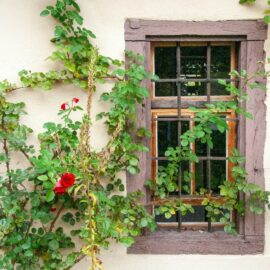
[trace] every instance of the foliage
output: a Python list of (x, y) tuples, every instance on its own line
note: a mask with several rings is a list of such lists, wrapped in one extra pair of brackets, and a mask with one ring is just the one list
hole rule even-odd
[[(268, 24), (269, 23), (270, 23), (270, 1), (268, 0), (267, 0), (267, 4), (269, 7), (269, 8), (264, 11), (264, 22)], [(256, 3), (256, 0), (239, 0), (239, 3), (242, 4), (252, 4)]]
[[(147, 151), (146, 147), (140, 143), (140, 138), (135, 142), (131, 135), (135, 119), (135, 106), (148, 96), (148, 91), (141, 86), (141, 80), (153, 77), (145, 71), (141, 64), (143, 58), (127, 51), (129, 69), (123, 69), (123, 62), (101, 55), (91, 42), (91, 38), (95, 37), (91, 31), (82, 27), (83, 20), (79, 13), (79, 7), (75, 1), (58, 0), (55, 6), (48, 6), (40, 15), (45, 16), (50, 15), (58, 21), (52, 41), (57, 48), (49, 58), (62, 64), (62, 70), (53, 70), (45, 73), (22, 70), (19, 74), (21, 85), (17, 86), (5, 80), (0, 83), (0, 140), (4, 150), (0, 155), (0, 162), (6, 169), (6, 173), (0, 177), (0, 195), (1, 201), (0, 226), (1, 248), (5, 254), (0, 260), (0, 269), (68, 269), (87, 254), (91, 257), (91, 269), (101, 269), (101, 262), (96, 256), (102, 248), (107, 248), (111, 239), (129, 246), (134, 242), (134, 238), (146, 227), (153, 230), (155, 226), (153, 219), (146, 211), (141, 202), (142, 195), (140, 191), (126, 195), (122, 193), (126, 188), (118, 176), (119, 171), (126, 170), (133, 174), (139, 172), (137, 151)], [(29, 87), (50, 90), (57, 83), (68, 83), (85, 89), (88, 99), (86, 110), (79, 107), (75, 98), (68, 104), (62, 104), (59, 116), (62, 122), (57, 124), (49, 122), (44, 124), (44, 131), (39, 135), (40, 147), (38, 151), (26, 143), (28, 135), (33, 131), (20, 123), (20, 118), (24, 113), (24, 103), (12, 103), (7, 101), (7, 94), (21, 88)], [(111, 138), (106, 146), (98, 152), (91, 145), (90, 138), (92, 94), (100, 83), (104, 83), (109, 80), (114, 82), (111, 92), (101, 94), (101, 100), (112, 105), (110, 112), (99, 114), (96, 118), (104, 120)], [(76, 176), (75, 185), (67, 189), (63, 196), (57, 196), (53, 190), (60, 176), (68, 172)], [(13, 169), (11, 158), (15, 153), (22, 153), (29, 162), (29, 168)], [(58, 218), (70, 225), (70, 231), (66, 232), (61, 227), (57, 227)], [(83, 110), (82, 121), (72, 121), (71, 114)], [(74, 244), (76, 238), (84, 240), (84, 245), (81, 249)], [(146, 133), (140, 128), (141, 137)], [(29, 184), (35, 187), (29, 190)]]
[[(221, 134), (225, 132), (229, 129), (229, 124), (222, 114), (228, 111), (233, 111), (239, 115), (252, 119), (252, 114), (246, 111), (241, 104), (249, 98), (245, 90), (247, 85), (251, 89), (261, 89), (265, 90), (265, 85), (260, 82), (260, 78), (269, 76), (269, 73), (260, 68), (255, 73), (249, 75), (244, 71), (240, 72), (234, 71), (230, 74), (235, 78), (243, 80), (244, 86), (240, 89), (236, 87), (235, 83), (227, 83), (225, 79), (218, 82), (225, 87), (227, 91), (236, 98), (232, 101), (226, 102), (220, 101), (209, 104), (205, 104), (206, 108), (202, 109), (196, 108), (190, 108), (195, 114), (194, 118), (195, 126), (181, 135), (181, 146), (175, 148), (169, 147), (165, 153), (169, 162), (166, 167), (160, 166), (158, 172), (157, 179), (146, 181), (146, 185), (152, 190), (155, 204), (161, 205), (155, 209), (157, 215), (163, 214), (167, 220), (178, 211), (184, 216), (189, 212), (194, 213), (194, 209), (189, 205), (184, 204), (179, 198), (175, 198), (172, 194), (179, 192), (177, 178), (179, 171), (179, 164), (184, 161), (199, 163), (199, 160), (192, 148), (191, 144), (199, 141), (203, 144), (207, 144), (210, 149), (213, 149), (212, 128), (213, 124)], [(257, 214), (264, 213), (265, 204), (269, 204), (269, 198), (270, 192), (262, 191), (260, 187), (255, 184), (247, 183), (247, 173), (244, 167), (245, 157), (241, 156), (237, 149), (233, 149), (228, 158), (234, 165), (232, 169), (232, 174), (233, 182), (225, 178), (223, 184), (219, 186), (222, 201), (213, 196), (212, 191), (203, 189), (195, 194), (202, 198), (202, 204), (205, 208), (207, 212), (207, 217), (214, 222), (218, 221), (224, 224), (224, 230), (229, 233), (236, 234), (236, 226), (231, 217), (235, 211), (240, 215), (244, 215), (246, 211), (245, 202), (251, 211)], [(184, 171), (184, 181), (190, 185), (190, 181), (192, 177), (188, 171)], [(239, 197), (239, 193), (246, 195), (244, 200)], [(262, 63), (257, 64), (262, 65)]]
[[(0, 165), (6, 169), (0, 176), (0, 246), (4, 254), (0, 259), (0, 269), (42, 269), (68, 269), (87, 255), (91, 260), (91, 270), (102, 269), (102, 263), (98, 257), (101, 249), (109, 247), (110, 241), (114, 240), (128, 246), (132, 245), (135, 237), (141, 234), (143, 229), (155, 230), (154, 218), (149, 215), (141, 201), (143, 195), (140, 191), (125, 194), (125, 185), (118, 176), (120, 171), (127, 171), (132, 174), (139, 173), (139, 161), (138, 152), (149, 150), (140, 142), (144, 136), (150, 136), (150, 132), (142, 127), (135, 128), (136, 118), (135, 113), (136, 105), (148, 97), (148, 90), (141, 86), (143, 79), (156, 79), (143, 69), (143, 57), (126, 51), (128, 61), (126, 70), (122, 61), (101, 55), (91, 41), (96, 37), (91, 31), (83, 27), (83, 22), (77, 2), (73, 0), (57, 0), (55, 6), (47, 6), (40, 16), (51, 15), (57, 22), (52, 40), (56, 49), (48, 59), (61, 64), (62, 69), (45, 72), (35, 72), (24, 70), (19, 72), (20, 85), (18, 86), (6, 80), (0, 81), (0, 141), (2, 148), (0, 155)], [(151, 204), (161, 204), (157, 209), (157, 214), (164, 214), (167, 219), (179, 211), (184, 215), (194, 211), (191, 205), (185, 204), (179, 199), (171, 199), (170, 193), (177, 190), (177, 186), (173, 179), (178, 172), (179, 163), (183, 161), (197, 162), (198, 158), (190, 148), (190, 143), (198, 140), (212, 147), (212, 133), (210, 125), (216, 125), (220, 132), (226, 132), (228, 126), (226, 122), (218, 113), (232, 110), (247, 117), (252, 117), (239, 104), (249, 97), (232, 84), (220, 81), (236, 97), (235, 101), (224, 103), (220, 102), (208, 105), (206, 110), (191, 108), (196, 115), (194, 128), (181, 136), (182, 147), (170, 148), (165, 152), (170, 161), (169, 166), (160, 169), (157, 179), (147, 180), (146, 185), (150, 188), (157, 199)], [(26, 142), (32, 130), (20, 122), (21, 116), (25, 114), (25, 106), (22, 102), (14, 103), (8, 101), (8, 95), (19, 89), (28, 87), (50, 90), (58, 83), (72, 84), (85, 90), (87, 98), (87, 107), (82, 109), (78, 104), (78, 99), (74, 98), (70, 103), (62, 104), (59, 114), (61, 123), (44, 123), (44, 130), (39, 136), (40, 146), (37, 150)], [(246, 181), (246, 173), (243, 166), (244, 159), (235, 149), (230, 158), (235, 165), (233, 169), (234, 182), (225, 181), (220, 190), (224, 203), (218, 203), (212, 198), (211, 193), (202, 192), (203, 202), (212, 221), (219, 219), (225, 226), (225, 230), (234, 234), (235, 227), (230, 218), (230, 212), (236, 209), (240, 214), (244, 214), (243, 202), (237, 199), (240, 191), (249, 194), (249, 206), (252, 211), (259, 214), (263, 212), (264, 203), (268, 203), (268, 193)], [(108, 143), (99, 151), (91, 145), (91, 123), (92, 93), (99, 90), (99, 84), (113, 82), (111, 90), (101, 94), (101, 101), (110, 103), (111, 109), (96, 116), (97, 120), (103, 120), (110, 136)], [(59, 180), (66, 173), (74, 175), (76, 180), (66, 188), (61, 196), (54, 190)], [(30, 165), (24, 167), (14, 166), (12, 159), (15, 154), (24, 156)], [(234, 72), (234, 76), (241, 78), (248, 83), (251, 79), (245, 72), (240, 73)], [(80, 121), (72, 121), (72, 114), (83, 113)], [(65, 230), (57, 224), (60, 219), (68, 225)], [(259, 83), (251, 83), (252, 88), (263, 88)], [(187, 171), (185, 181), (189, 183), (191, 176)], [(75, 246), (78, 239), (82, 239), (82, 246)], [(268, 76), (263, 71), (253, 76)]]

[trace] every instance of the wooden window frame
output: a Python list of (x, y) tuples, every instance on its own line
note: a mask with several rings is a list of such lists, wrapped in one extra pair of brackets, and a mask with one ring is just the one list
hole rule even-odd
[[(264, 60), (265, 56), (264, 49), (264, 43), (267, 37), (267, 26), (261, 20), (213, 21), (192, 22), (188, 21), (166, 21), (127, 19), (125, 25), (125, 37), (126, 49), (134, 51), (145, 56), (145, 66), (147, 70), (151, 70), (151, 43), (156, 42), (195, 42), (239, 42), (238, 65), (239, 70), (246, 70), (249, 74), (257, 70), (257, 61)], [(180, 233), (175, 230), (162, 230), (152, 233), (145, 232), (143, 236), (137, 237), (135, 244), (127, 252), (131, 254), (253, 254), (264, 253), (264, 215), (255, 215), (248, 210), (244, 218), (237, 217), (238, 233), (237, 237), (228, 235), (223, 232), (212, 233), (195, 231), (182, 232)], [(254, 119), (250, 120), (240, 116), (239, 122), (237, 146), (240, 151), (247, 159), (245, 166), (248, 173), (248, 181), (264, 188), (264, 176), (263, 159), (266, 131), (266, 110), (265, 101), (266, 93), (260, 90), (254, 90), (247, 89), (250, 99), (244, 104), (245, 108), (254, 115)], [(127, 191), (131, 192), (139, 189), (145, 192), (146, 196), (143, 201), (146, 205), (150, 198), (150, 193), (144, 188), (144, 181), (151, 177), (151, 151), (147, 153), (139, 153), (141, 173), (134, 176), (127, 173)], [(137, 106), (137, 126), (151, 129), (151, 99), (144, 99), (143, 104)], [(143, 143), (151, 148), (151, 139), (146, 138)], [(144, 85), (151, 90), (151, 81), (145, 81)], [(244, 83), (240, 80), (240, 85)]]

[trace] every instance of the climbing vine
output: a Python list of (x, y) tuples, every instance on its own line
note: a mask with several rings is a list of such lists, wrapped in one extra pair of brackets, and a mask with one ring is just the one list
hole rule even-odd
[[(61, 69), (44, 72), (35, 72), (24, 70), (19, 72), (20, 86), (6, 80), (0, 81), (0, 164), (5, 172), (0, 175), (0, 246), (3, 252), (0, 258), (0, 268), (8, 270), (44, 269), (69, 269), (87, 255), (90, 259), (90, 270), (103, 269), (99, 256), (101, 249), (108, 248), (112, 239), (127, 246), (133, 245), (135, 237), (141, 234), (143, 229), (155, 230), (156, 226), (152, 216), (145, 209), (141, 202), (143, 195), (141, 191), (125, 194), (125, 185), (119, 177), (119, 172), (126, 171), (134, 175), (140, 171), (137, 152), (149, 150), (141, 141), (143, 136), (151, 136), (149, 131), (142, 127), (136, 128), (136, 106), (149, 96), (148, 90), (140, 85), (144, 79), (157, 79), (143, 68), (143, 57), (132, 52), (126, 52), (126, 69), (125, 62), (102, 55), (94, 44), (95, 35), (88, 29), (84, 28), (79, 6), (75, 0), (57, 0), (55, 6), (48, 6), (41, 12), (41, 16), (51, 16), (57, 21), (51, 41), (55, 46), (55, 50), (48, 59), (61, 64)], [(172, 199), (169, 194), (177, 189), (173, 179), (179, 165), (182, 161), (198, 162), (198, 158), (190, 148), (190, 144), (197, 140), (212, 147), (212, 132), (210, 125), (216, 125), (220, 132), (226, 132), (229, 124), (217, 113), (232, 110), (247, 117), (253, 117), (241, 107), (241, 102), (248, 98), (243, 89), (238, 89), (235, 85), (220, 81), (235, 97), (235, 101), (208, 104), (206, 109), (190, 108), (194, 111), (196, 124), (193, 129), (181, 135), (182, 147), (170, 148), (165, 152), (170, 161), (167, 167), (160, 168), (157, 179), (147, 180), (146, 184), (153, 192), (155, 199), (151, 204), (162, 201), (156, 212), (164, 214), (168, 218), (178, 210), (184, 215), (189, 211), (194, 212), (192, 206), (185, 204), (179, 199)], [(86, 108), (80, 107), (80, 100), (76, 97), (69, 101), (59, 105), (59, 123), (48, 122), (43, 125), (44, 130), (39, 136), (39, 149), (27, 143), (28, 136), (33, 131), (19, 120), (26, 113), (25, 104), (10, 102), (8, 98), (13, 92), (26, 88), (41, 88), (49, 91), (58, 83), (71, 84), (84, 90), (87, 100)], [(245, 213), (244, 203), (237, 198), (240, 191), (249, 194), (248, 205), (253, 212), (261, 215), (268, 200), (269, 193), (246, 181), (247, 174), (243, 165), (245, 159), (235, 149), (229, 158), (235, 165), (232, 170), (234, 182), (226, 181), (219, 187), (224, 203), (216, 202), (209, 193), (202, 191), (200, 195), (204, 197), (203, 204), (212, 220), (219, 220), (225, 225), (226, 232), (237, 233), (228, 213), (236, 210), (241, 214)], [(99, 91), (100, 85), (108, 82), (112, 86), (109, 92), (100, 93), (100, 101), (110, 103), (111, 110), (97, 114), (95, 119), (104, 121), (110, 138), (105, 146), (99, 151), (91, 144), (93, 119), (92, 111), (93, 93)], [(266, 78), (269, 74), (261, 70), (249, 76), (244, 71), (240, 73), (235, 71), (232, 75), (241, 79), (254, 88), (264, 88), (260, 83), (249, 83), (254, 76)], [(12, 163), (13, 154), (21, 155), (27, 160), (28, 166), (19, 168)], [(81, 121), (73, 121), (72, 114), (82, 114)], [(64, 230), (59, 224), (59, 220), (67, 224)]]

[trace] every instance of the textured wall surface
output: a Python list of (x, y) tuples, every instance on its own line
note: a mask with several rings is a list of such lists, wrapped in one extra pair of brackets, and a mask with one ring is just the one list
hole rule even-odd
[[(209, 0), (205, 1), (197, 0), (116, 0), (112, 1), (106, 0), (78, 0), (81, 6), (86, 26), (92, 29), (97, 36), (96, 42), (102, 53), (114, 57), (123, 57), (123, 51), (125, 47), (124, 36), (124, 23), (126, 18), (135, 18), (173, 20), (223, 20), (254, 19), (261, 18), (265, 5), (266, 0), (257, 0), (257, 5), (252, 7), (240, 6), (237, 0)], [(54, 22), (47, 18), (42, 18), (38, 15), (43, 8), (53, 0), (29, 0), (25, 1), (19, 0), (0, 0), (0, 35), (1, 39), (0, 48), (0, 79), (8, 78), (12, 81), (17, 81), (17, 72), (22, 69), (29, 69), (35, 71), (46, 70), (53, 67), (53, 64), (45, 60), (53, 49), (49, 41), (52, 36)], [(224, 256), (176, 255), (172, 256), (144, 255), (127, 255), (125, 248), (114, 244), (109, 251), (103, 252), (102, 256), (107, 270), (139, 270), (192, 269), (209, 270), (218, 268), (220, 270), (226, 269), (266, 270), (270, 269), (270, 213), (266, 212), (266, 242), (264, 255), (248, 256)], [(41, 130), (44, 122), (57, 120), (57, 112), (60, 104), (76, 96), (84, 103), (84, 93), (80, 90), (73, 87), (61, 86), (50, 92), (25, 90), (15, 93), (11, 98), (15, 100), (23, 100), (27, 105), (28, 116), (24, 117), (23, 121), (33, 128), (35, 132), (31, 139), (35, 144), (36, 140), (35, 135)], [(269, 94), (266, 101), (268, 107), (267, 114), (267, 134), (264, 166), (265, 170), (266, 188), (270, 191), (270, 99)], [(103, 146), (107, 138), (104, 132), (103, 126), (99, 122), (95, 129), (92, 143), (97, 147)], [(88, 269), (86, 260), (77, 265), (74, 270)], [(104, 109), (104, 104), (94, 103), (94, 113)], [(268, 39), (265, 45), (266, 52), (270, 56), (270, 40)], [(98, 101), (98, 92), (95, 96)]]

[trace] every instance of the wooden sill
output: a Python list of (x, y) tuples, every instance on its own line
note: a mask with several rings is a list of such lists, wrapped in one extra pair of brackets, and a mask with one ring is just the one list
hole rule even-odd
[(243, 235), (232, 236), (220, 231), (211, 233), (199, 231), (185, 231), (179, 232), (175, 230), (158, 230), (158, 231), (141, 236), (137, 238), (135, 243), (132, 247), (128, 248), (127, 254), (220, 254), (225, 255), (232, 254), (236, 255), (253, 254), (258, 254), (263, 253), (264, 247), (264, 236), (248, 236), (244, 237)]

